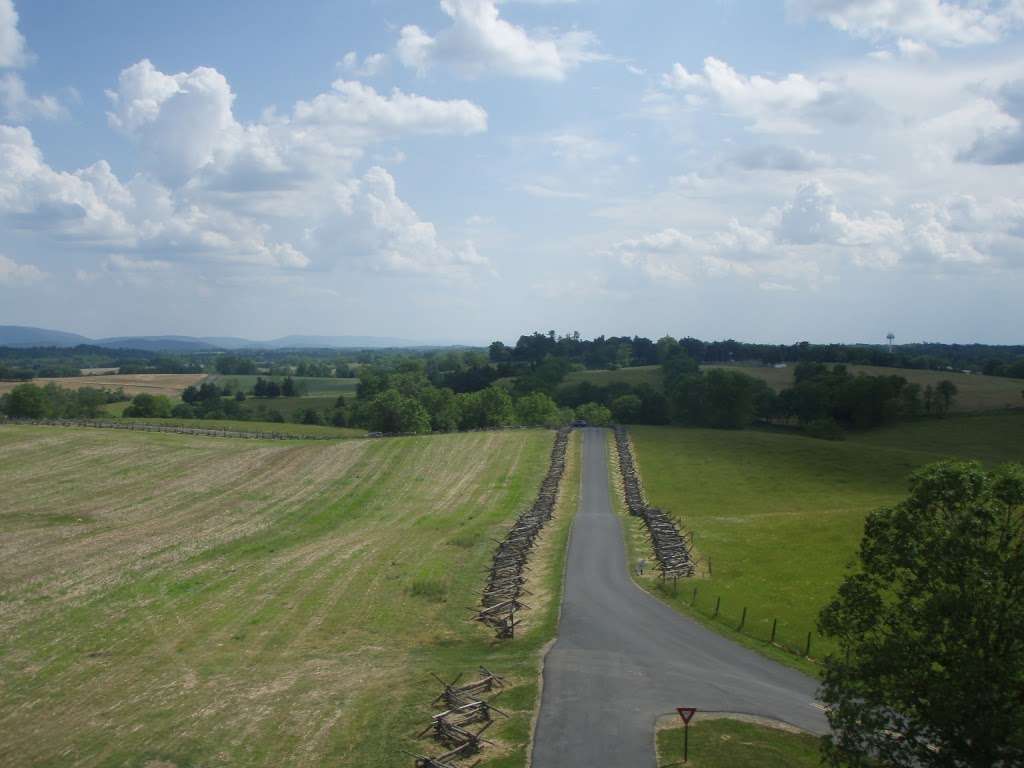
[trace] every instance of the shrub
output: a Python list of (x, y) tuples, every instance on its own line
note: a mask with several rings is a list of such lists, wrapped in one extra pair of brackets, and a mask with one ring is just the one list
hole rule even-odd
[(804, 431), (808, 436), (820, 439), (831, 440), (842, 440), (846, 437), (842, 428), (834, 419), (828, 418), (821, 418), (809, 422), (803, 427)]

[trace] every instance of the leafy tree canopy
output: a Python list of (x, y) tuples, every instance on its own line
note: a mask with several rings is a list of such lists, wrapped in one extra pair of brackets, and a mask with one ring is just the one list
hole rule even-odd
[(868, 516), (859, 553), (859, 568), (843, 581), (834, 600), (823, 610), (819, 622), (823, 634), (838, 641), (839, 652), (827, 659), (822, 692), (833, 732), (824, 749), (832, 765), (1006, 768), (1024, 763), (1024, 467), (1012, 464), (988, 473), (977, 463), (947, 461), (927, 466), (912, 475), (909, 498), (894, 507), (881, 509)]

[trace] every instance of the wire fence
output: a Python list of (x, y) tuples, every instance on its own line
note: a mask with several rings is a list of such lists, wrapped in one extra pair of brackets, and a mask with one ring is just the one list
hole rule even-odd
[(821, 660), (813, 655), (823, 641), (815, 629), (808, 630), (788, 624), (767, 611), (761, 612), (749, 610), (747, 606), (739, 606), (726, 603), (720, 595), (715, 595), (709, 590), (702, 590), (700, 585), (659, 583), (655, 588), (665, 595), (683, 601), (691, 611), (729, 628), (733, 631), (751, 639), (759, 641), (817, 665)]

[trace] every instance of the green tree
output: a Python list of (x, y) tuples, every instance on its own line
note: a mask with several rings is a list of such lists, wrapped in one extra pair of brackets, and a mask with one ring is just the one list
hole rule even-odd
[(589, 426), (607, 426), (611, 421), (612, 415), (610, 410), (605, 406), (595, 403), (587, 403), (580, 406), (575, 409), (575, 417), (586, 421)]
[(942, 405), (942, 414), (948, 413), (951, 408), (958, 391), (954, 383), (948, 380), (941, 380), (936, 387), (936, 394)]
[(388, 389), (375, 397), (371, 402), (368, 411), (370, 430), (388, 433), (425, 433), (430, 431), (430, 416), (422, 406), (415, 399), (402, 395), (397, 389)]
[(1012, 464), (988, 473), (978, 463), (946, 461), (928, 466), (911, 475), (909, 498), (894, 507), (881, 509), (868, 516), (859, 553), (859, 568), (844, 579), (835, 598), (822, 612), (818, 625), (825, 636), (836, 639), (840, 650), (826, 660), (822, 691), (833, 733), (825, 743), (825, 753), (833, 765), (918, 767), (1003, 766), (1024, 765), (1024, 609), (1024, 467)]
[(167, 418), (171, 416), (172, 407), (170, 399), (163, 395), (153, 395), (142, 393), (134, 397), (131, 404), (124, 411), (125, 417), (140, 418)]
[(557, 404), (546, 394), (542, 392), (534, 392), (516, 399), (514, 406), (516, 423), (532, 426), (540, 426), (544, 425), (553, 426), (558, 425), (560, 416)]
[(47, 399), (43, 389), (35, 385), (26, 383), (14, 387), (5, 398), (5, 410), (8, 416), (16, 418), (42, 418), (47, 416)]
[(460, 411), (457, 399), (454, 391), (448, 388), (437, 388), (427, 386), (421, 392), (418, 400), (429, 414), (432, 431), (445, 432), (453, 431), (459, 429)]
[(637, 395), (628, 394), (616, 398), (612, 401), (610, 410), (616, 422), (624, 424), (637, 423), (642, 414), (643, 407), (643, 403)]

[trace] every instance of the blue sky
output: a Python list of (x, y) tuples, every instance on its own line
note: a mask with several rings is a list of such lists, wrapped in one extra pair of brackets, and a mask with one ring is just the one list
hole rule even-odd
[(0, 1), (0, 323), (32, 324), (98, 335), (169, 333), (271, 337), (292, 333), (369, 334), (470, 342), (513, 338), (531, 329), (778, 341), (881, 341), (890, 329), (899, 339), (1021, 343), (1024, 255), (1024, 3), (1019, 0), (808, 0), (628, 3), (593, 0), (445, 0), (277, 3)]

